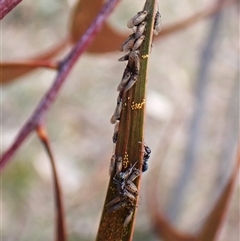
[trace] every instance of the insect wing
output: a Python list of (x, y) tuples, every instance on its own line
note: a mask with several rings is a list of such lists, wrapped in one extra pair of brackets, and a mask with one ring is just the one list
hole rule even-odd
[(134, 70), (134, 74), (135, 73), (137, 69), (137, 73), (138, 72), (140, 68), (140, 63), (139, 52), (140, 54), (139, 50), (135, 50), (137, 51), (131, 51), (129, 55), (128, 67), (129, 69), (133, 69)]
[(110, 120), (111, 125), (112, 124), (115, 124), (117, 120), (120, 120), (120, 117), (122, 109), (122, 99), (120, 98), (118, 98), (116, 107), (113, 115)]
[(134, 62), (136, 59), (137, 57), (139, 60), (139, 55), (140, 51), (138, 50), (134, 50), (136, 51), (131, 51), (129, 54), (129, 61)]
[(135, 162), (133, 166), (131, 166), (127, 169), (126, 169), (124, 173), (123, 171), (123, 178), (124, 180), (128, 180), (128, 179), (132, 173), (135, 166), (137, 162)]
[(136, 40), (132, 49), (133, 51), (138, 49), (142, 44), (145, 38), (145, 36), (143, 35)]
[(109, 208), (114, 205), (120, 202), (121, 200), (122, 202), (122, 198), (119, 196), (116, 197), (112, 200), (106, 204), (106, 208)]
[(155, 35), (158, 35), (162, 28), (161, 19), (161, 15), (159, 11), (157, 11), (155, 15), (154, 22), (154, 31), (153, 31)]
[(131, 193), (129, 191), (125, 190), (124, 192), (124, 196), (128, 198), (129, 200), (129, 201), (133, 202), (136, 201), (136, 197)]
[(110, 163), (109, 171), (109, 175), (112, 176), (114, 173), (115, 168), (116, 156), (114, 155), (112, 155)]
[(134, 169), (134, 170), (130, 176), (128, 180), (129, 181), (133, 182), (140, 174), (140, 171), (138, 169)]
[(127, 22), (127, 27), (130, 28), (134, 28), (132, 27), (136, 26), (142, 22), (143, 22), (146, 17), (148, 13), (146, 10), (145, 11), (141, 11), (139, 12)]
[(128, 42), (134, 40), (135, 38), (135, 34), (134, 33), (130, 35), (129, 36), (121, 45), (119, 49), (121, 52), (124, 51), (123, 49), (125, 45), (127, 45)]
[(131, 34), (127, 40), (123, 42), (121, 46), (120, 47), (120, 51), (126, 52), (130, 50), (131, 50), (134, 45), (135, 39), (135, 33), (134, 33), (132, 34)]
[(130, 73), (129, 68), (126, 68), (125, 70), (121, 81), (117, 88), (118, 91), (122, 91), (127, 83), (131, 77), (131, 71)]
[(138, 78), (138, 74), (137, 76), (136, 74), (132, 76), (128, 82), (124, 89), (124, 92), (127, 92), (130, 88), (131, 90), (131, 88), (136, 82)]
[(127, 181), (126, 186), (126, 188), (128, 191), (136, 196), (138, 195), (138, 190), (136, 186), (133, 182), (129, 181)]
[(133, 28), (135, 26), (134, 23), (135, 20), (140, 17), (141, 13), (142, 12), (138, 12), (137, 14), (130, 19), (127, 23), (127, 27), (129, 28)]
[(110, 120), (111, 125), (112, 124), (116, 123), (116, 120), (115, 115), (113, 115)]
[(126, 199), (119, 196), (119, 197), (114, 198), (114, 199), (107, 204), (106, 207), (109, 210), (106, 212), (111, 212), (121, 209), (123, 207), (127, 206), (127, 204)]
[(129, 60), (129, 53), (118, 59), (118, 61), (122, 62), (120, 61), (125, 61)]
[(116, 175), (117, 175), (122, 172), (123, 163), (122, 158), (121, 156), (118, 156), (116, 162)]
[(138, 25), (135, 33), (135, 39), (137, 39), (142, 36), (145, 30), (147, 23), (146, 22), (142, 22), (142, 23)]
[(117, 121), (114, 127), (114, 133), (112, 139), (113, 139), (113, 143), (116, 143), (117, 141), (118, 134), (119, 124), (121, 122)]
[(115, 112), (116, 119), (119, 120), (120, 120), (120, 117), (122, 109), (122, 103), (123, 105), (122, 100), (121, 98), (118, 98), (117, 104)]
[(127, 226), (130, 222), (132, 218), (134, 212), (133, 209), (130, 209), (128, 213), (126, 218), (125, 219), (123, 226), (124, 228), (127, 227)]

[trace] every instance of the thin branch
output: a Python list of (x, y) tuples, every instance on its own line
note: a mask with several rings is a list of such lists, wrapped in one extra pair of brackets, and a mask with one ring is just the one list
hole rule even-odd
[(30, 72), (39, 67), (47, 67), (51, 69), (58, 69), (58, 63), (54, 62), (52, 62), (52, 59), (61, 51), (69, 45), (69, 38), (67, 37), (54, 44), (55, 45), (50, 48), (49, 48), (43, 52), (34, 56), (8, 63), (4, 62), (0, 63), (1, 73), (0, 85), (8, 84), (14, 81), (18, 77)]
[(22, 0), (1, 0), (0, 7), (0, 19), (1, 19), (12, 10), (15, 6), (19, 4)]
[(221, 2), (217, 1), (209, 6), (206, 7), (202, 10), (193, 14), (193, 15), (186, 18), (187, 19), (180, 20), (175, 23), (164, 26), (158, 36), (156, 36), (156, 38), (160, 38), (167, 35), (175, 33), (177, 31), (179, 31), (191, 26), (199, 21), (208, 17), (210, 17), (217, 13), (221, 11), (228, 6), (229, 6), (234, 3), (236, 3), (239, 1), (237, 0), (225, 0)]
[(12, 62), (6, 62), (0, 63), (0, 68), (22, 68), (27, 67), (35, 69), (36, 68), (42, 67), (52, 69), (58, 69), (58, 64), (50, 61), (48, 60), (24, 60), (26, 61)]
[(59, 72), (53, 84), (49, 90), (42, 99), (33, 113), (29, 119), (26, 123), (21, 129), (18, 135), (15, 140), (11, 146), (3, 155), (0, 161), (0, 169), (2, 169), (16, 151), (32, 130), (36, 128), (36, 127), (44, 117), (47, 111), (50, 107), (56, 98), (58, 93), (66, 79), (69, 73), (78, 59), (81, 55), (86, 49), (93, 40), (95, 35), (99, 32), (101, 27), (108, 16), (114, 8), (115, 6), (120, 0), (108, 0), (104, 5), (101, 10), (84, 35), (80, 39), (67, 56), (63, 60), (60, 64)]
[(60, 184), (56, 168), (52, 150), (51, 149), (50, 144), (47, 133), (43, 125), (38, 125), (36, 129), (36, 131), (49, 157), (52, 168), (55, 195), (56, 225), (56, 241), (65, 241), (67, 240), (66, 235), (66, 231), (65, 218), (63, 205), (62, 194), (60, 186)]
[(198, 240), (203, 241), (201, 240), (208, 241), (213, 241), (217, 240), (219, 234), (224, 222), (230, 203), (232, 196), (233, 196), (234, 188), (236, 185), (239, 176), (240, 160), (240, 146), (238, 146), (236, 152), (236, 154), (234, 166), (231, 171), (231, 175), (227, 181), (222, 191), (213, 207), (206, 220), (201, 230), (198, 235)]

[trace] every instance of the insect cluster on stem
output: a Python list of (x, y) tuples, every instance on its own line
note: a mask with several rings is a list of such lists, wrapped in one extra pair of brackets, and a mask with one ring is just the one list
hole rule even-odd
[[(151, 149), (146, 144), (142, 145), (144, 149), (143, 154), (143, 162), (141, 170), (135, 167), (137, 161), (132, 165), (124, 162), (124, 157), (115, 155), (115, 148), (118, 138), (119, 125), (121, 120), (122, 109), (124, 105), (123, 100), (123, 96), (127, 91), (131, 89), (138, 79), (140, 68), (140, 48), (145, 39), (144, 33), (146, 29), (147, 23), (145, 20), (148, 15), (148, 11), (144, 10), (138, 13), (128, 21), (127, 26), (128, 28), (132, 28), (134, 32), (124, 41), (120, 47), (120, 52), (127, 52), (125, 55), (118, 59), (118, 61), (127, 61), (127, 64), (122, 76), (121, 80), (117, 88), (118, 93), (117, 104), (113, 114), (110, 120), (111, 124), (115, 124), (114, 129), (114, 133), (112, 138), (114, 145), (114, 153), (112, 156), (110, 164), (109, 173), (116, 187), (115, 191), (117, 192), (114, 198), (107, 203), (106, 206), (107, 212), (113, 212), (123, 208), (125, 209), (127, 214), (122, 227), (126, 227), (130, 222), (133, 216), (136, 206), (136, 199), (139, 193), (137, 186), (134, 182), (139, 177), (140, 173), (146, 171), (148, 168), (148, 161), (150, 157)], [(154, 22), (153, 31), (157, 35), (160, 30), (160, 13), (157, 11), (154, 18)]]
[(133, 213), (134, 213), (136, 197), (138, 196), (138, 190), (136, 186), (133, 181), (140, 175), (140, 170), (134, 167), (137, 162), (133, 165), (124, 170), (123, 169), (123, 158), (120, 156), (116, 157), (114, 154), (111, 159), (111, 163), (109, 173), (113, 179), (113, 181), (116, 185), (116, 189), (118, 193), (118, 195), (112, 200), (106, 204), (106, 209), (107, 207), (108, 212), (112, 212), (118, 210), (122, 208), (126, 208), (128, 213), (123, 225), (125, 227), (128, 225), (131, 220)]

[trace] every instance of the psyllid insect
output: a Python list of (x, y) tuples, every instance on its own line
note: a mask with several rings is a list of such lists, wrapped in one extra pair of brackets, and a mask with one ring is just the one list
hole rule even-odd
[(128, 39), (125, 40), (121, 45), (119, 50), (122, 52), (123, 50), (123, 52), (127, 52), (131, 50), (134, 45), (135, 39), (135, 33), (134, 33), (130, 35), (129, 35)]
[(111, 125), (112, 124), (115, 124), (117, 120), (120, 120), (120, 117), (122, 109), (123, 102), (121, 97), (119, 96), (117, 100), (117, 104), (113, 115), (110, 120)]
[(116, 157), (115, 155), (112, 155), (110, 163), (109, 171), (109, 175), (112, 176), (114, 171), (115, 171), (115, 167)]
[(125, 198), (126, 196), (130, 202), (134, 202), (136, 199), (137, 198), (133, 195), (135, 194), (133, 194), (127, 190), (124, 190), (122, 194)]
[(135, 34), (135, 39), (137, 39), (142, 36), (145, 30), (147, 23), (143, 21), (142, 23), (137, 26)]
[(128, 21), (127, 26), (129, 28), (133, 28), (133, 27), (138, 25), (142, 22), (143, 22), (146, 17), (148, 13), (149, 12), (145, 10), (143, 11), (138, 12), (134, 17), (133, 17)]
[(128, 82), (124, 89), (124, 92), (127, 92), (130, 88), (131, 90), (131, 87), (135, 84), (138, 79), (138, 75), (136, 74), (132, 75), (132, 76)]
[(134, 165), (131, 166), (124, 171), (122, 171), (119, 173), (116, 172), (117, 176), (116, 174), (114, 178), (115, 183), (126, 182), (127, 180), (133, 172), (134, 169), (137, 162), (135, 162)]
[(137, 196), (138, 194), (138, 190), (135, 184), (131, 181), (127, 181), (126, 185), (126, 189), (130, 192)]
[(106, 208), (108, 208), (118, 203), (123, 200), (123, 198), (119, 196), (116, 197), (112, 200), (106, 204)]
[(117, 91), (122, 91), (129, 80), (130, 79), (132, 74), (130, 69), (127, 67), (126, 67), (124, 72), (120, 83), (117, 88)]
[(136, 186), (131, 180), (135, 180), (136, 176), (140, 176), (135, 172), (138, 171), (140, 175), (140, 171), (134, 167), (137, 162), (133, 165), (128, 168), (124, 171), (122, 170), (123, 166), (123, 160), (121, 156), (117, 156), (119, 157), (114, 157), (115, 165), (111, 163), (111, 167), (115, 166), (115, 176), (113, 172), (111, 172), (111, 176), (113, 176), (113, 182), (116, 184), (119, 195), (105, 205), (108, 210), (108, 212), (115, 211), (123, 207), (128, 206), (133, 206), (133, 204), (136, 200), (136, 196), (138, 195), (138, 190)]
[(140, 62), (139, 55), (140, 51), (138, 50), (134, 50), (136, 51), (131, 51), (129, 54), (129, 58), (128, 65), (127, 65), (129, 69), (133, 70), (131, 71), (135, 73), (136, 73), (136, 71), (138, 72), (140, 68)]
[(116, 159), (116, 171), (115, 175), (119, 175), (121, 173), (123, 165), (123, 161), (121, 156), (118, 156)]
[(106, 206), (106, 208), (109, 210), (106, 212), (112, 212), (120, 209), (127, 206), (128, 204), (128, 202), (127, 202), (125, 197), (116, 197), (116, 198), (109, 202)]
[(161, 23), (161, 15), (159, 11), (157, 11), (154, 18), (154, 29), (153, 31), (155, 35), (158, 35), (162, 28)]
[(145, 36), (143, 35), (137, 39), (134, 43), (134, 46), (132, 48), (133, 51), (138, 49), (142, 44), (145, 38)]
[(134, 169), (134, 170), (130, 176), (128, 180), (129, 181), (133, 182), (140, 174), (140, 170), (138, 169)]
[(117, 142), (118, 133), (119, 125), (119, 121), (116, 121), (114, 128), (114, 133), (112, 139), (114, 144), (115, 143)]
[(138, 57), (139, 59), (139, 52), (140, 54), (139, 50), (135, 50), (137, 51), (131, 51), (127, 54), (118, 59), (118, 61), (125, 61), (130, 60), (128, 61), (133, 61)]
[(127, 216), (125, 219), (123, 226), (124, 228), (127, 227), (127, 226), (130, 222), (132, 218), (134, 211), (134, 209), (132, 208), (130, 209), (129, 210)]
[(117, 60), (119, 61), (125, 61), (129, 60), (129, 53), (127, 54), (122, 57)]

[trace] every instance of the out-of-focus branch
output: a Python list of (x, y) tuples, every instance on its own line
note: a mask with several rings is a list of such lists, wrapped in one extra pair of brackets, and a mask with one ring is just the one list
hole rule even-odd
[(1, 0), (0, 5), (0, 19), (1, 19), (8, 13), (17, 5), (23, 0)]
[(171, 224), (163, 214), (163, 213), (157, 210), (159, 205), (158, 201), (157, 188), (157, 181), (156, 179), (157, 175), (152, 175), (152, 179), (154, 176), (154, 182), (151, 182), (151, 185), (149, 185), (148, 195), (149, 199), (148, 200), (150, 205), (148, 205), (152, 221), (153, 221), (154, 228), (161, 238), (162, 237), (167, 241), (210, 241), (217, 240), (218, 234), (219, 234), (224, 221), (224, 217), (226, 216), (235, 185), (237, 181), (239, 173), (240, 161), (240, 147), (238, 147), (237, 153), (234, 166), (231, 171), (231, 175), (229, 179), (226, 183), (214, 205), (212, 209), (208, 215), (201, 229), (198, 233), (194, 234), (190, 234), (181, 232), (174, 228)]
[(52, 47), (37, 55), (30, 58), (29, 57), (23, 60), (19, 60), (12, 62), (4, 62), (0, 63), (1, 74), (0, 83), (2, 85), (12, 83), (12, 81), (16, 80), (16, 78), (21, 76), (34, 70), (40, 67), (44, 67), (52, 69), (57, 69), (59, 64), (51, 59), (61, 52), (69, 44), (69, 38), (66, 38), (55, 44)]
[(56, 218), (56, 241), (66, 241), (66, 230), (64, 210), (63, 206), (62, 193), (58, 176), (54, 158), (53, 153), (51, 149), (49, 139), (46, 131), (43, 125), (38, 125), (36, 129), (37, 134), (43, 145), (49, 157), (51, 164), (53, 174), (53, 178), (55, 194), (55, 198)]
[[(213, 19), (212, 25), (209, 30), (206, 41), (204, 48), (203, 46), (202, 54), (200, 62), (200, 67), (196, 82), (195, 93), (194, 93), (196, 98), (195, 103), (194, 111), (189, 128), (189, 135), (188, 146), (186, 151), (185, 158), (181, 173), (177, 182), (177, 184), (173, 193), (172, 200), (168, 207), (168, 215), (171, 222), (177, 223), (181, 206), (185, 195), (185, 191), (192, 176), (196, 160), (196, 156), (200, 141), (201, 136), (202, 118), (204, 114), (205, 106), (206, 92), (208, 87), (208, 83), (210, 78), (210, 70), (211, 62), (213, 58), (214, 54), (214, 45), (217, 39), (221, 22), (221, 12), (218, 12)], [(220, 0), (218, 4), (225, 2), (225, 0)]]
[(239, 1), (237, 0), (224, 0), (220, 2), (218, 1), (217, 1), (213, 4), (204, 8), (205, 9), (200, 10), (192, 15), (186, 18), (176, 22), (175, 23), (164, 26), (159, 35), (154, 38), (160, 38), (167, 35), (175, 33), (177, 31), (179, 31), (191, 26), (192, 25), (205, 18), (210, 17), (217, 13), (221, 11), (226, 7), (234, 3), (236, 3)]
[(58, 68), (58, 64), (51, 61), (45, 60), (36, 60), (34, 61), (30, 61), (12, 62), (8, 62), (0, 63), (0, 67), (3, 68), (23, 68), (27, 67), (28, 68), (32, 68), (34, 69), (40, 67), (52, 69), (56, 69)]
[(240, 159), (240, 146), (238, 146), (236, 153), (235, 161), (234, 166), (231, 171), (232, 171), (229, 180), (227, 180), (223, 189), (211, 211), (208, 216), (201, 230), (198, 235), (198, 240), (203, 241), (201, 240), (208, 241), (213, 241), (217, 240), (217, 238), (223, 225), (226, 216), (234, 190), (235, 185), (237, 181), (239, 175)]
[[(212, 3), (204, 8), (193, 14), (193, 15), (181, 20), (178, 20), (174, 23), (164, 26), (159, 35), (154, 38), (161, 38), (168, 35), (176, 32), (191, 26), (199, 21), (211, 16), (224, 9), (232, 4), (237, 2), (237, 0), (224, 0), (222, 3), (216, 2), (213, 5)], [(101, 1), (94, 5), (94, 9), (92, 8), (91, 1), (84, 0), (86, 1), (80, 1), (76, 7), (74, 16), (72, 24), (72, 29), (70, 35), (72, 40), (74, 38), (74, 43), (85, 33), (87, 25), (88, 27), (92, 20), (97, 14), (102, 6)], [(119, 46), (126, 38), (127, 36), (116, 31), (106, 22), (103, 26), (102, 32), (95, 37), (94, 43), (90, 45), (87, 51), (93, 53), (101, 53), (115, 51)], [(19, 60), (19, 66), (12, 66), (6, 69), (3, 63), (1, 69), (2, 73), (1, 78), (1, 84), (6, 84), (11, 83), (14, 79), (27, 73), (35, 69), (32, 66), (28, 67), (25, 66), (25, 61), (32, 61), (36, 64), (39, 62), (34, 60), (40, 60), (49, 59), (49, 57), (45, 58), (51, 54), (54, 56), (61, 50), (69, 43), (68, 37), (64, 42), (60, 42), (60, 46), (59, 44), (53, 47), (53, 49), (47, 52), (42, 55), (35, 57), (31, 59), (23, 60), (23, 65), (20, 65), (21, 62)], [(85, 23), (84, 25), (80, 24), (83, 22)]]
[(196, 241), (196, 239), (193, 235), (182, 232), (174, 228), (163, 213), (163, 212), (159, 211), (159, 203), (158, 196), (159, 170), (162, 162), (160, 161), (164, 160), (167, 154), (167, 151), (170, 147), (173, 139), (178, 129), (186, 120), (187, 112), (184, 107), (184, 105), (179, 105), (174, 108), (178, 111), (178, 115), (175, 115), (172, 120), (171, 120), (163, 131), (162, 136), (163, 137), (160, 141), (158, 150), (157, 159), (160, 160), (154, 167), (149, 176), (147, 186), (148, 186), (147, 193), (147, 204), (148, 212), (152, 221), (155, 232), (166, 241)]
[(8, 150), (4, 153), (0, 161), (0, 170), (7, 163), (22, 143), (31, 132), (42, 120), (55, 99), (56, 99), (58, 93), (66, 79), (69, 73), (80, 56), (93, 40), (97, 32), (99, 32), (102, 25), (115, 6), (120, 0), (108, 0), (104, 5), (99, 13), (95, 19), (89, 27), (84, 35), (80, 39), (67, 56), (61, 61), (58, 74), (53, 84), (38, 105), (36, 109), (26, 123), (21, 129), (15, 140)]

